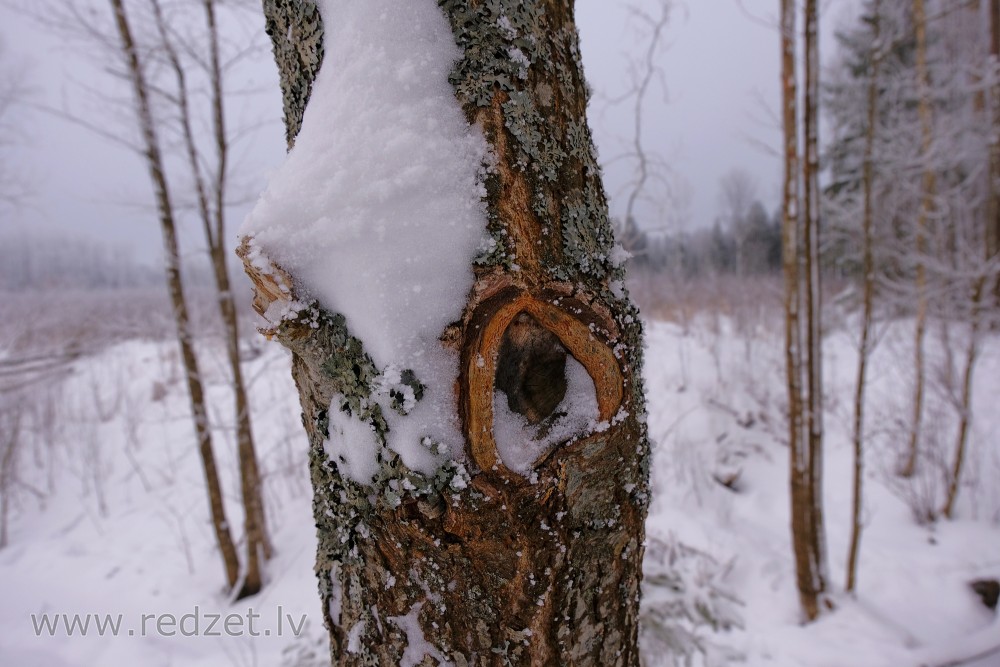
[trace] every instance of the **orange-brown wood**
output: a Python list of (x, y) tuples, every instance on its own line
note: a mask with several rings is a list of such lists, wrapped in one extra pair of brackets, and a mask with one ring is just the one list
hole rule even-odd
[(493, 400), (498, 352), (505, 332), (516, 316), (523, 312), (530, 314), (544, 327), (556, 335), (572, 356), (586, 368), (594, 383), (601, 421), (609, 421), (617, 413), (624, 397), (624, 377), (618, 362), (608, 342), (609, 324), (594, 311), (578, 300), (553, 293), (540, 299), (511, 287), (481, 306), (482, 313), (473, 319), (472, 329), (479, 329), (471, 337), (463, 360), (465, 385), (463, 413), (471, 457), (480, 468), (486, 470), (495, 469), (507, 472), (499, 458), (493, 433)]

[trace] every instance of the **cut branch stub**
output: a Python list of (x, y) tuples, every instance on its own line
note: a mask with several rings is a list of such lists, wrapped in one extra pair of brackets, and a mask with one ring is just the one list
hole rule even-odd
[(536, 297), (510, 286), (479, 305), (471, 319), (463, 355), (460, 383), (460, 402), (462, 419), (472, 459), (480, 469), (498, 471), (509, 477), (517, 477), (503, 463), (498, 452), (494, 432), (493, 398), (497, 383), (497, 366), (506, 331), (520, 314), (527, 314), (539, 325), (555, 336), (571, 355), (584, 366), (594, 383), (600, 421), (610, 421), (618, 411), (624, 399), (624, 375), (608, 341), (614, 339), (616, 330), (612, 322), (578, 299), (553, 291), (542, 292)]

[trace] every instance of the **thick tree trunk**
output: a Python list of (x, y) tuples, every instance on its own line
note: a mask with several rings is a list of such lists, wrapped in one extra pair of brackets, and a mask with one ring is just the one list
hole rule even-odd
[[(363, 406), (380, 371), (349, 331), (350, 321), (315, 307), (269, 332), (293, 352), (293, 369), (309, 437), (319, 549), (316, 570), (335, 664), (519, 664), (638, 665), (638, 608), (649, 463), (641, 375), (641, 330), (637, 313), (624, 294), (598, 168), (585, 118), (586, 96), (571, 0), (438, 0), (463, 54), (450, 78), (468, 121), (480, 125), (497, 161), (486, 180), (489, 229), (497, 250), (475, 262), (475, 283), (461, 319), (441, 333), (442, 344), (460, 355), (460, 372), (454, 384), (466, 443), (464, 457), (427, 476), (409, 470), (387, 449), (370, 486), (350, 481), (324, 451), (334, 397)], [(505, 391), (511, 407), (533, 422), (546, 418), (557, 401), (549, 393), (564, 390), (566, 353), (582, 364), (594, 382), (602, 425), (596, 432), (578, 434), (536, 461), (527, 477), (510, 470), (498, 450), (493, 431), (494, 391)], [(294, 140), (321, 56), (322, 20), (309, 1), (264, 0), (265, 14), (282, 78), (289, 143)], [(275, 301), (296, 298), (296, 279), (274, 266), (263, 272), (250, 259), (248, 243), (240, 251), (257, 291), (255, 307), (263, 313)]]
[(201, 374), (194, 348), (181, 274), (176, 228), (163, 158), (155, 128), (149, 96), (149, 90), (122, 0), (110, 0), (123, 55), (135, 98), (135, 109), (145, 150), (144, 154), (156, 200), (163, 238), (167, 282), (173, 310), (198, 443), (207, 485), (212, 523), (222, 556), (228, 587), (234, 587), (239, 577), (239, 562), (226, 518), (221, 488), (213, 450)]

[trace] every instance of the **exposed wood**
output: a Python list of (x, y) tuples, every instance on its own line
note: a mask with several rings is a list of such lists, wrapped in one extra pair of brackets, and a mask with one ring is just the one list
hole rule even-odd
[(604, 332), (610, 332), (610, 340), (617, 338), (613, 321), (604, 321), (584, 303), (558, 291), (542, 292), (536, 298), (511, 286), (486, 299), (473, 316), (472, 325), (473, 334), (466, 341), (462, 367), (464, 375), (460, 381), (464, 400), (461, 407), (466, 433), (473, 458), (482, 470), (499, 469), (510, 475), (498, 457), (493, 436), (493, 398), (500, 345), (504, 333), (518, 313), (527, 312), (556, 336), (576, 359), (583, 365), (594, 380), (601, 420), (610, 421), (621, 407), (624, 394), (624, 378)]

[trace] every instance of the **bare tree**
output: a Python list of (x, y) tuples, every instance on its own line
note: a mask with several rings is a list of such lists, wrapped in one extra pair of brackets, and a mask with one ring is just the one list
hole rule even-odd
[(657, 15), (651, 15), (636, 6), (630, 6), (630, 12), (640, 23), (643, 29), (649, 31), (649, 39), (641, 60), (632, 64), (632, 86), (616, 101), (633, 100), (633, 133), (631, 150), (627, 155), (636, 162), (635, 174), (632, 180), (627, 202), (625, 215), (626, 225), (629, 220), (636, 221), (636, 207), (642, 197), (648, 196), (646, 191), (649, 181), (655, 179), (664, 182), (666, 166), (661, 158), (650, 152), (643, 139), (643, 125), (644, 107), (652, 86), (658, 78), (662, 78), (662, 71), (655, 62), (662, 46), (673, 3), (669, 0), (660, 0)]
[[(612, 159), (609, 164), (622, 160), (634, 163), (634, 170), (625, 187), (627, 191), (626, 206), (623, 219), (613, 219), (616, 238), (633, 257), (643, 257), (648, 249), (648, 232), (650, 221), (639, 222), (639, 209), (642, 204), (661, 204), (669, 198), (673, 188), (669, 167), (661, 155), (650, 147), (646, 133), (646, 115), (650, 95), (657, 83), (666, 91), (662, 68), (657, 61), (663, 49), (673, 6), (672, 0), (659, 0), (657, 4), (658, 13), (652, 14), (637, 5), (628, 5), (629, 18), (636, 23), (641, 37), (641, 56), (629, 59), (630, 84), (626, 90), (609, 101), (611, 105), (629, 104), (631, 113), (631, 134), (626, 151)], [(653, 193), (654, 185), (659, 192)]]
[(934, 212), (936, 181), (936, 175), (931, 158), (933, 143), (933, 117), (929, 71), (927, 63), (927, 18), (924, 0), (913, 0), (913, 16), (916, 45), (916, 63), (918, 86), (918, 99), (921, 135), (921, 150), (923, 163), (922, 196), (915, 234), (915, 282), (917, 303), (914, 336), (914, 393), (907, 456), (900, 473), (904, 478), (914, 475), (917, 463), (924, 403), (925, 385), (925, 343), (928, 309), (926, 256), (928, 252), (928, 240), (930, 219)]
[(862, 174), (863, 203), (862, 220), (862, 306), (860, 326), (861, 331), (855, 388), (853, 430), (854, 462), (852, 488), (852, 519), (845, 588), (850, 594), (856, 591), (859, 552), (862, 528), (861, 517), (863, 498), (864, 458), (864, 422), (865, 394), (867, 379), (867, 366), (871, 352), (875, 289), (874, 240), (874, 205), (873, 198), (876, 171), (874, 166), (880, 66), (883, 51), (881, 24), (881, 0), (875, 0), (871, 12), (871, 47), (868, 55), (869, 64), (866, 106), (866, 126)]
[(194, 349), (194, 342), (190, 327), (187, 301), (184, 294), (177, 239), (174, 205), (168, 183), (165, 161), (152, 111), (151, 91), (123, 0), (110, 0), (120, 46), (119, 53), (131, 85), (136, 119), (140, 128), (145, 159), (156, 200), (156, 205), (163, 238), (167, 280), (186, 377), (197, 439), (207, 486), (213, 527), (222, 556), (228, 587), (235, 588), (239, 578), (239, 561), (226, 519), (221, 487), (214, 455), (206, 405), (202, 375)]
[[(114, 20), (114, 29), (105, 24), (107, 18), (98, 5), (52, 0), (27, 10), (41, 23), (60, 32), (122, 65), (104, 68), (109, 75), (128, 84), (132, 94), (132, 105), (108, 106), (121, 113), (140, 130), (138, 142), (108, 132), (104, 125), (64, 110), (45, 109), (136, 152), (148, 167), (163, 234), (168, 283), (185, 365), (198, 441), (206, 472), (213, 518), (226, 567), (227, 584), (241, 597), (258, 593), (263, 583), (262, 562), (271, 556), (272, 548), (266, 528), (261, 483), (252, 432), (247, 394), (240, 364), (238, 318), (226, 257), (226, 218), (231, 178), (230, 155), (234, 139), (226, 120), (226, 74), (256, 45), (240, 43), (234, 53), (224, 54), (216, 0), (188, 0), (178, 3), (118, 0), (110, 5)], [(212, 446), (204, 386), (195, 351), (190, 312), (185, 296), (178, 242), (178, 223), (188, 212), (187, 202), (178, 193), (177, 182), (192, 185), (195, 212), (207, 245), (232, 379), (247, 559), (242, 571), (225, 516)], [(112, 98), (106, 91), (87, 90), (106, 102)]]
[[(989, 56), (987, 60), (987, 71), (991, 73), (991, 84), (988, 91), (991, 134), (989, 142), (990, 149), (990, 162), (988, 174), (988, 202), (986, 219), (987, 223), (987, 253), (992, 257), (1000, 257), (1000, 0), (983, 0), (987, 5), (989, 32)], [(994, 286), (994, 296), (996, 303), (1000, 304), (1000, 276)]]
[(7, 547), (9, 538), (8, 531), (10, 510), (16, 482), (16, 470), (22, 431), (21, 424), (23, 412), (23, 404), (18, 401), (8, 401), (0, 411), (0, 549)]
[(743, 276), (747, 274), (747, 248), (750, 230), (747, 217), (756, 199), (757, 193), (757, 185), (754, 179), (746, 170), (737, 168), (729, 171), (723, 177), (720, 184), (720, 203), (722, 207), (723, 218), (736, 242), (736, 264), (735, 268), (737, 275)]
[[(860, 121), (862, 107), (871, 103), (870, 79), (865, 79), (867, 102), (851, 97), (851, 82), (866, 77), (873, 58), (869, 22), (841, 40), (849, 54), (842, 67), (848, 73), (830, 99), (839, 135), (834, 149), (832, 201), (846, 233), (859, 234), (858, 220), (869, 221), (856, 203), (870, 176), (878, 184), (878, 195), (864, 206), (876, 207), (883, 229), (872, 240), (875, 266), (879, 301), (891, 312), (917, 312), (915, 408), (905, 426), (900, 471), (906, 480), (898, 483), (919, 522), (953, 514), (970, 443), (973, 378), (984, 331), (990, 327), (994, 310), (986, 305), (998, 266), (993, 238), (992, 131), (988, 94), (994, 74), (988, 54), (992, 35), (987, 8), (981, 3), (927, 3), (918, 7), (910, 0), (880, 0), (878, 65), (885, 73), (878, 84), (874, 123)], [(935, 435), (942, 429), (921, 433), (928, 409), (940, 411), (940, 400), (955, 413), (957, 434), (950, 444)], [(937, 322), (942, 358), (931, 366), (922, 350), (929, 323)], [(848, 253), (847, 264), (859, 261)]]
[(26, 193), (26, 185), (17, 173), (9, 168), (2, 156), (2, 152), (7, 151), (19, 141), (20, 135), (14, 116), (17, 104), (24, 101), (28, 91), (22, 74), (13, 68), (7, 60), (3, 43), (0, 40), (0, 207), (12, 208), (22, 203)]
[[(789, 398), (789, 429), (792, 544), (795, 556), (798, 589), (803, 612), (810, 621), (818, 616), (826, 600), (827, 572), (822, 507), (822, 405), (818, 225), (819, 212), (817, 118), (818, 87), (817, 10), (816, 0), (807, 0), (805, 10), (805, 70), (804, 157), (800, 156), (798, 138), (795, 32), (796, 14), (794, 0), (781, 0), (782, 88), (785, 170), (783, 217), (783, 237), (785, 278), (786, 368)], [(799, 183), (804, 189), (800, 207)]]
[[(261, 560), (270, 558), (272, 550), (266, 527), (260, 476), (252, 431), (250, 411), (240, 360), (238, 318), (227, 262), (228, 250), (225, 244), (230, 145), (231, 139), (226, 124), (224, 78), (215, 0), (200, 0), (202, 11), (203, 42), (193, 43), (171, 24), (159, 0), (150, 0), (159, 46), (175, 79), (174, 93), (165, 96), (175, 109), (186, 160), (187, 173), (194, 185), (197, 211), (207, 245), (217, 292), (217, 303), (225, 331), (226, 351), (232, 377), (244, 518), (247, 557), (240, 595), (252, 595), (263, 587)], [(189, 89), (188, 69), (201, 68), (208, 83), (208, 112), (204, 115), (210, 118), (211, 140), (207, 141), (196, 136), (194, 126), (197, 114)], [(181, 61), (184, 52), (190, 55), (189, 62)]]

